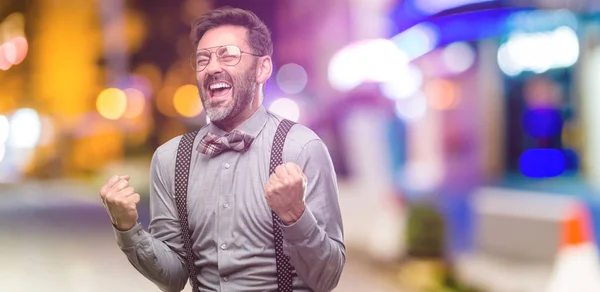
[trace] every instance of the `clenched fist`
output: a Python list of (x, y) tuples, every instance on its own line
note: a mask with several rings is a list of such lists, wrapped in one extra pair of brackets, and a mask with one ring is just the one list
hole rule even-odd
[(131, 229), (136, 223), (138, 219), (138, 214), (136, 206), (140, 201), (140, 195), (136, 193), (133, 187), (129, 185), (130, 176), (112, 176), (105, 185), (101, 187), (99, 194), (114, 226), (121, 231), (125, 231)]
[(307, 179), (298, 165), (293, 163), (287, 163), (278, 166), (273, 174), (269, 178), (268, 182), (264, 185), (265, 199), (270, 207), (280, 218), (284, 225), (290, 225), (296, 222), (303, 214), (305, 207), (305, 194), (307, 183)]

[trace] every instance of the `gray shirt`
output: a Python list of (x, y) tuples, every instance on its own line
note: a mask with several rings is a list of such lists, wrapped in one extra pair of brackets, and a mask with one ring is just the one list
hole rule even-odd
[[(281, 117), (267, 111), (262, 106), (238, 128), (256, 138), (246, 153), (229, 151), (212, 158), (196, 150), (201, 138), (209, 132), (221, 135), (226, 134), (212, 124), (202, 128), (195, 141), (190, 168), (190, 176), (188, 190), (188, 212), (193, 250), (198, 258), (195, 263), (201, 291), (277, 291), (275, 252), (273, 243), (271, 210), (264, 199), (264, 185), (269, 176), (270, 152), (275, 132)], [(293, 285), (294, 291), (331, 291), (338, 283), (345, 261), (345, 247), (343, 243), (343, 228), (338, 199), (336, 176), (330, 156), (324, 143), (313, 131), (297, 123), (289, 132), (283, 149), (283, 162), (295, 162), (301, 167), (308, 180), (305, 211), (297, 222), (289, 226), (283, 226), (284, 249), (295, 269)], [(182, 291), (188, 279), (185, 263), (186, 259), (174, 197), (174, 174), (177, 148), (181, 135), (165, 143), (156, 150), (152, 158), (150, 173), (150, 205), (151, 219), (147, 233), (138, 222), (131, 230), (125, 232), (115, 231), (118, 244), (131, 263), (139, 272), (152, 281), (163, 291)]]

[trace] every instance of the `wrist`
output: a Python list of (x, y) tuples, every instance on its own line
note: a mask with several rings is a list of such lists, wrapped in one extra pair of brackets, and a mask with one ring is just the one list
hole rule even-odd
[(305, 210), (305, 205), (303, 201), (302, 203), (295, 206), (291, 208), (284, 214), (280, 218), (282, 222), (285, 226), (289, 226), (292, 225), (298, 221), (303, 214)]
[(135, 227), (136, 223), (136, 222), (131, 223), (133, 224), (122, 224), (116, 225), (118, 224), (113, 224), (114, 228), (122, 232), (126, 232), (130, 230), (134, 227)]

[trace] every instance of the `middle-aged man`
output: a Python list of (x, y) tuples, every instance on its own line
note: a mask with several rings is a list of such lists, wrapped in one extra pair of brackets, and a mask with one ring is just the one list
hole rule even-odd
[[(313, 131), (301, 125), (292, 123), (266, 110), (262, 104), (264, 87), (273, 70), (272, 59), (273, 46), (268, 28), (253, 12), (229, 7), (209, 11), (192, 25), (192, 38), (196, 49), (192, 61), (202, 102), (211, 122), (190, 137), (189, 175), (177, 175), (178, 150), (184, 136), (176, 137), (157, 148), (152, 158), (150, 173), (150, 201), (151, 221), (147, 232), (140, 225), (136, 206), (141, 198), (129, 184), (129, 176), (113, 176), (100, 190), (100, 195), (112, 220), (118, 244), (134, 267), (164, 291), (181, 291), (189, 278), (194, 289), (202, 291), (330, 291), (336, 287), (345, 263), (345, 250), (336, 176), (330, 156), (324, 143)], [(282, 146), (282, 162), (270, 168), (271, 154)], [(279, 125), (287, 125), (288, 133), (285, 139), (274, 141)], [(181, 186), (187, 177), (187, 188)]]

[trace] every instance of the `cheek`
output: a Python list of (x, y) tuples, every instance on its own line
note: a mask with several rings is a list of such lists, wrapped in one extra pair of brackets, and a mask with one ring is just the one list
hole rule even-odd
[(242, 77), (239, 73), (229, 72), (228, 73), (233, 83), (236, 87), (243, 85), (243, 82)]
[(256, 78), (254, 70), (249, 69), (239, 74), (237, 77), (239, 81), (247, 85), (248, 87), (252, 83), (256, 81)]

